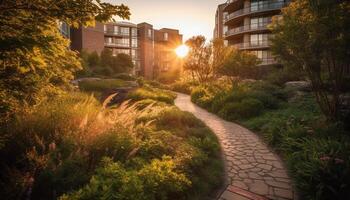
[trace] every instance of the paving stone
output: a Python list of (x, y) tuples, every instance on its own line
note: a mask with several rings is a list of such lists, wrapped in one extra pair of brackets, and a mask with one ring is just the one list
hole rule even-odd
[(225, 191), (221, 196), (222, 199), (227, 200), (251, 200), (243, 196), (233, 193), (229, 191)]
[[(225, 155), (227, 176), (226, 180), (234, 186), (244, 189), (248, 189), (252, 192), (274, 200), (288, 200), (297, 199), (295, 193), (292, 188), (292, 183), (283, 165), (277, 155), (272, 152), (267, 145), (262, 142), (256, 135), (247, 129), (234, 123), (223, 120), (215, 115), (206, 111), (192, 103), (188, 95), (178, 94), (174, 104), (182, 110), (187, 111), (192, 113), (206, 124), (217, 136), (222, 146), (223, 154)], [(220, 198), (222, 200), (249, 200), (246, 198), (229, 191), (225, 191)]]
[(269, 194), (268, 185), (263, 181), (255, 181), (254, 183), (250, 184), (249, 190), (252, 192), (256, 193), (260, 195), (267, 195)]
[(294, 198), (293, 197), (293, 192), (290, 190), (282, 189), (278, 188), (274, 188), (275, 194), (276, 196), (285, 198), (290, 199)]

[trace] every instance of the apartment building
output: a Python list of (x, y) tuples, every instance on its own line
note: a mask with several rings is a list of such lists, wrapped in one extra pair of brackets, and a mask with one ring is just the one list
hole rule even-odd
[[(226, 40), (228, 45), (231, 45), (241, 50), (249, 51), (255, 54), (262, 61), (261, 66), (275, 65), (278, 64), (275, 59), (270, 50), (270, 44), (269, 39), (272, 35), (267, 26), (271, 23), (273, 16), (280, 14), (282, 8), (288, 5), (291, 0), (228, 0), (223, 8), (218, 7), (218, 13), (222, 12), (223, 18), (223, 28), (224, 35), (221, 37)], [(216, 36), (220, 38), (220, 35)], [(220, 28), (219, 26), (215, 28)]]
[(103, 49), (111, 49), (114, 55), (122, 53), (130, 55), (135, 66), (134, 70), (134, 74), (143, 76), (148, 79), (152, 79), (161, 73), (165, 73), (179, 66), (178, 60), (173, 49), (182, 44), (182, 36), (178, 30), (164, 28), (159, 30), (154, 29), (152, 24), (145, 23), (135, 24), (127, 22), (116, 22), (103, 24), (98, 22), (92, 27), (82, 27), (78, 29), (72, 29), (71, 34), (71, 48), (74, 50), (80, 51), (84, 50), (91, 53), (95, 51), (100, 54)]
[[(226, 5), (226, 3), (222, 4), (220, 4), (217, 9), (215, 16), (215, 25), (213, 37), (214, 39), (217, 38), (224, 38), (224, 20), (225, 16), (224, 15), (224, 11), (223, 11)], [(225, 13), (226, 15), (226, 12)]]
[(116, 23), (110, 23), (104, 24), (104, 47), (111, 50), (114, 56), (122, 53), (129, 55), (132, 59), (134, 66), (134, 74), (140, 74), (140, 66), (139, 49), (138, 34), (137, 25), (132, 23), (126, 22), (118, 22)]

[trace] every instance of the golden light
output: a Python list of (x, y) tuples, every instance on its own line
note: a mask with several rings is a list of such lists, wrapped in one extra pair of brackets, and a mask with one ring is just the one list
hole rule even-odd
[(175, 51), (178, 57), (182, 58), (186, 57), (189, 52), (189, 47), (185, 45), (182, 45), (178, 47), (175, 49)]

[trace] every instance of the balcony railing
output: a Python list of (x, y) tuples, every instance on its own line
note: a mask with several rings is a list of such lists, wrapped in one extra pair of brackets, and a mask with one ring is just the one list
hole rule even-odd
[(226, 16), (225, 23), (239, 16), (246, 15), (251, 13), (260, 12), (271, 10), (277, 10), (282, 8), (286, 6), (289, 2), (267, 2), (265, 3), (254, 5), (249, 6), (251, 7), (241, 9), (234, 12)]
[(130, 44), (126, 44), (114, 43), (106, 43), (105, 41), (105, 46), (115, 47), (119, 47), (130, 48)]
[[(130, 36), (130, 33), (123, 32), (110, 30), (106, 30), (108, 31), (104, 31), (104, 33), (109, 35), (124, 36)], [(138, 35), (131, 35), (132, 37), (136, 37)]]
[(269, 22), (265, 22), (267, 23), (256, 23), (242, 26), (231, 29), (225, 33), (225, 35), (226, 37), (239, 34), (242, 33), (252, 31), (265, 30), (267, 29), (267, 25), (271, 23)]
[(264, 48), (269, 48), (270, 42), (269, 40), (257, 40), (259, 41), (255, 41), (243, 43), (233, 44), (232, 46), (237, 48), (241, 50), (253, 49)]

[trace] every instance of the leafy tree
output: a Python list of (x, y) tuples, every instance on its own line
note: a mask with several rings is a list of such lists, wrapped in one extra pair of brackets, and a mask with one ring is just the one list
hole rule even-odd
[(230, 48), (225, 46), (223, 40), (213, 40), (210, 44), (206, 45), (206, 40), (204, 36), (195, 36), (186, 41), (186, 45), (189, 46), (190, 50), (189, 54), (186, 58), (184, 65), (184, 69), (190, 71), (193, 79), (198, 78), (199, 82), (204, 83), (210, 81), (218, 75), (217, 71), (223, 64), (227, 59), (230, 52)]
[(20, 105), (26, 104), (33, 105), (49, 95), (62, 92), (62, 89), (68, 86), (69, 81), (73, 79), (73, 73), (80, 69), (80, 63), (76, 53), (68, 49), (69, 44), (67, 40), (61, 36), (58, 30), (58, 21), (63, 21), (74, 27), (89, 25), (94, 24), (95, 20), (104, 21), (110, 20), (114, 14), (127, 19), (130, 15), (128, 7), (121, 5), (113, 5), (96, 0), (33, 0), (29, 1), (25, 0), (1, 0), (0, 5), (0, 96), (0, 117), (3, 119), (8, 118), (16, 109), (20, 109)]
[(243, 78), (255, 78), (257, 74), (258, 71), (256, 67), (260, 62), (258, 58), (254, 55), (251, 53), (245, 51), (241, 51), (237, 49), (233, 48), (235, 49), (232, 49), (228, 57), (228, 58), (221, 66), (218, 70), (219, 73), (226, 76), (230, 77), (231, 81), (235, 86), (237, 82), (238, 81)]
[(134, 66), (134, 65), (130, 56), (130, 55), (125, 54), (121, 53), (123, 54), (118, 54), (115, 58), (113, 63), (112, 68), (113, 69), (115, 73), (121, 73), (130, 72), (130, 71)]
[(281, 18), (274, 19), (272, 30), (275, 36), (272, 40), (273, 44), (272, 49), (286, 66), (297, 66), (300, 70), (304, 70), (310, 80), (318, 103), (321, 109), (330, 121), (341, 119), (340, 106), (342, 103), (342, 95), (345, 91), (344, 88), (346, 72), (349, 73), (350, 65), (350, 11), (350, 2), (343, 0), (336, 1), (322, 0), (300, 0), (298, 1), (293, 1), (288, 7), (283, 10)]
[(93, 68), (98, 66), (100, 62), (100, 59), (98, 53), (96, 51), (92, 52), (92, 53), (88, 55), (88, 63), (90, 68)]

